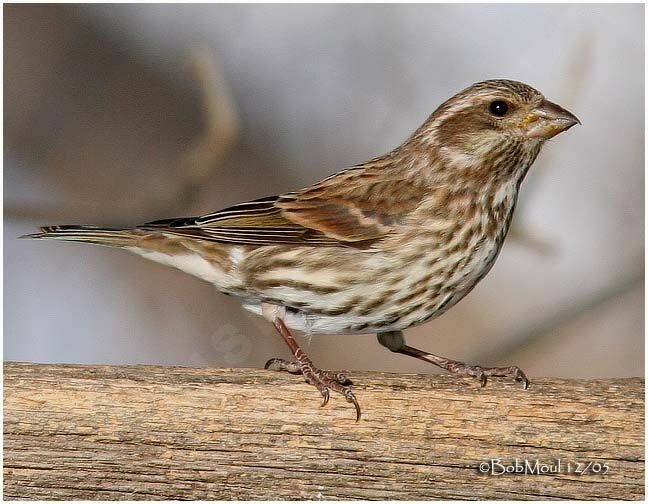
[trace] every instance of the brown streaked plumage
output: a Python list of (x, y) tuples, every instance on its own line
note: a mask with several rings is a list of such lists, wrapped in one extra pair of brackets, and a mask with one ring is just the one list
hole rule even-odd
[(361, 412), (347, 377), (316, 369), (291, 336), (290, 329), (309, 333), (377, 333), (379, 342), (390, 350), (422, 359), (456, 373), (477, 376), (483, 386), (487, 376), (511, 376), (527, 385), (527, 378), (518, 367), (488, 368), (466, 365), (406, 346), (402, 330), (441, 315), (470, 292), (492, 267), (507, 233), (521, 183), (546, 140), (578, 123), (578, 119), (525, 84), (508, 80), (493, 80), (477, 83), (444, 102), (410, 138), (388, 154), (337, 173), (303, 190), (239, 204), (205, 216), (160, 220), (129, 229), (109, 229), (84, 226), (47, 226), (29, 238), (50, 238), (120, 247), (202, 278), (225, 293), (241, 297), (244, 307), (270, 320), (292, 350), (296, 363), (273, 358), (266, 367), (302, 374), (307, 381), (317, 387), (327, 403), (330, 389), (343, 395), (356, 406), (358, 420)]

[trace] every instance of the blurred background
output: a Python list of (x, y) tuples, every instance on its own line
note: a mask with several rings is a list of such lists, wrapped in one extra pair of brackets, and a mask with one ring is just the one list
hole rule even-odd
[[(297, 189), (343, 168), (387, 152), (413, 132), (442, 101), (473, 82), (495, 77), (524, 80), (576, 114), (584, 123), (548, 144), (525, 181), (511, 234), (492, 272), (467, 298), (442, 317), (407, 332), (408, 344), (448, 357), (485, 365), (519, 364), (530, 376), (597, 377), (644, 376), (644, 9), (642, 5), (125, 5), (4, 5), (4, 360), (82, 363), (153, 363), (200, 366), (262, 367), (268, 358), (290, 354), (271, 326), (200, 280), (120, 251), (86, 245), (15, 240), (43, 224), (80, 223), (126, 226), (161, 218), (206, 213), (240, 201)], [(330, 336), (301, 341), (315, 362), (321, 368), (436, 373), (432, 365), (388, 352), (370, 336)]]

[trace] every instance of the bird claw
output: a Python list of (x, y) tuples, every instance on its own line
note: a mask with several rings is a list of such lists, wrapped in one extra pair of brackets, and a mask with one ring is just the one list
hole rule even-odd
[(285, 371), (291, 374), (302, 374), (301, 370), (298, 363), (279, 358), (272, 358), (267, 361), (264, 368), (268, 370)]
[(282, 360), (281, 359), (275, 358), (271, 358), (265, 363), (264, 368), (264, 369), (269, 370), (281, 370), (277, 368), (277, 363)]
[(525, 390), (527, 390), (529, 386), (529, 380), (525, 374), (519, 367), (515, 366), (513, 368), (515, 372), (514, 378), (516, 382), (522, 382), (524, 391)]
[(330, 396), (328, 388), (324, 388), (320, 390), (320, 391), (323, 397), (323, 400), (320, 406), (321, 407), (323, 407), (327, 405), (329, 401)]
[(357, 421), (358, 423), (361, 418), (361, 410), (358, 402), (356, 398), (354, 393), (349, 389), (346, 390), (345, 395), (347, 402), (353, 403), (356, 411), (356, 423)]
[(529, 385), (529, 381), (524, 372), (518, 366), (512, 366), (504, 368), (503, 367), (483, 368), (479, 366), (467, 366), (467, 368), (471, 368), (476, 372), (475, 374), (479, 379), (481, 387), (485, 387), (487, 383), (487, 376), (504, 377), (512, 376), (516, 382), (522, 382), (524, 390), (527, 390)]
[[(353, 385), (353, 382), (345, 375), (341, 373), (336, 373), (338, 374), (333, 375), (335, 380), (339, 383), (344, 386), (348, 386)], [(329, 373), (327, 372), (323, 372), (327, 374)]]
[(518, 366), (502, 367), (484, 367), (476, 365), (468, 365), (462, 362), (456, 361), (446, 361), (444, 368), (451, 372), (458, 374), (465, 375), (475, 376), (478, 380), (481, 388), (485, 387), (488, 381), (488, 377), (513, 377), (516, 382), (522, 382), (524, 390), (528, 389), (529, 381), (524, 372)]
[(328, 404), (330, 397), (330, 391), (336, 392), (342, 394), (348, 402), (354, 405), (356, 412), (356, 421), (359, 421), (361, 417), (361, 409), (353, 391), (349, 388), (353, 383), (346, 375), (318, 369), (313, 366), (311, 360), (305, 360), (303, 357), (296, 362), (293, 362), (278, 358), (271, 359), (265, 364), (265, 369), (284, 371), (294, 374), (302, 374), (306, 382), (316, 387), (320, 392), (322, 396), (322, 402), (319, 407), (323, 407)]

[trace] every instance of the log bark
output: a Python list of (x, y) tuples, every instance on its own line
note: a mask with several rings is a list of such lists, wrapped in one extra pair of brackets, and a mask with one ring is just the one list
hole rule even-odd
[[(397, 375), (373, 373), (349, 373), (357, 384), (354, 389), (363, 409), (362, 421), (355, 423), (353, 407), (335, 394), (326, 408), (319, 408), (320, 395), (299, 377), (271, 371), (140, 366), (95, 366), (4, 363), (4, 499), (426, 499), (642, 499), (644, 495), (644, 381), (640, 379), (586, 380), (536, 379), (527, 391), (505, 379), (491, 379), (483, 390), (470, 378), (442, 375)], [(494, 475), (481, 473), (478, 466), (498, 458), (504, 464), (528, 461), (527, 474)], [(561, 464), (560, 473), (528, 474), (536, 460), (541, 464)], [(589, 462), (596, 463), (579, 475)]]

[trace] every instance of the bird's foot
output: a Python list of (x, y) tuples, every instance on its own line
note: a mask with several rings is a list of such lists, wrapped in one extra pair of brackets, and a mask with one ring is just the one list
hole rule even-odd
[(524, 372), (518, 366), (498, 367), (484, 367), (477, 365), (469, 365), (459, 361), (455, 361), (447, 359), (447, 370), (456, 374), (474, 376), (478, 378), (481, 387), (484, 387), (487, 383), (488, 376), (501, 377), (513, 377), (516, 382), (521, 382), (525, 391), (529, 385), (529, 381)]
[(321, 406), (325, 406), (329, 402), (330, 391), (336, 392), (344, 396), (348, 402), (352, 403), (356, 410), (356, 421), (359, 421), (361, 416), (361, 410), (357, 400), (353, 392), (350, 387), (353, 384), (351, 380), (343, 374), (319, 369), (313, 366), (312, 362), (303, 352), (298, 351), (296, 356), (297, 362), (288, 361), (284, 359), (276, 358), (271, 359), (266, 363), (265, 368), (272, 370), (284, 371), (294, 374), (301, 374), (304, 378), (306, 382), (316, 387), (322, 395), (323, 399)]
[(453, 373), (477, 377), (482, 387), (486, 385), (488, 376), (503, 377), (513, 377), (515, 381), (523, 383), (523, 389), (527, 389), (529, 385), (529, 381), (525, 374), (518, 366), (498, 367), (484, 367), (476, 365), (469, 365), (462, 362), (439, 356), (404, 344), (402, 333), (398, 332), (388, 334), (389, 338), (384, 334), (378, 336), (379, 342), (393, 351), (399, 353), (417, 358), (433, 364)]

